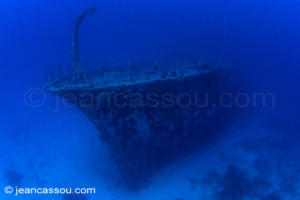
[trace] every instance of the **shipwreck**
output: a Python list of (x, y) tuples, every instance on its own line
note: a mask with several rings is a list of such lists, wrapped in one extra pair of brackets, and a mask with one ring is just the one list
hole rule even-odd
[(159, 62), (135, 64), (134, 67), (129, 67), (125, 70), (113, 71), (95, 70), (87, 71), (80, 61), (78, 39), (79, 28), (86, 16), (96, 10), (90, 8), (80, 16), (75, 26), (74, 31), (73, 51), (74, 57), (72, 72), (57, 79), (53, 78), (52, 72), (47, 72), (51, 80), (45, 85), (48, 91), (70, 102), (80, 109), (99, 130), (100, 138), (108, 144), (112, 155), (122, 175), (124, 181), (129, 188), (136, 189), (147, 183), (156, 172), (179, 157), (197, 148), (205, 143), (205, 137), (214, 133), (226, 125), (232, 115), (232, 110), (220, 106), (219, 100), (223, 92), (228, 90), (230, 80), (229, 76), (231, 67), (224, 65), (211, 65), (199, 62), (196, 58), (178, 62)]

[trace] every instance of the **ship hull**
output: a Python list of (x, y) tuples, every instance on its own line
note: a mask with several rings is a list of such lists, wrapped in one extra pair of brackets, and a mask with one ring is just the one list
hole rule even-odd
[(74, 104), (90, 119), (100, 132), (100, 138), (107, 143), (110, 149), (112, 156), (121, 172), (124, 181), (129, 188), (133, 189), (137, 189), (146, 184), (155, 173), (171, 162), (183, 155), (204, 145), (207, 137), (215, 133), (226, 125), (232, 115), (232, 110), (223, 106), (220, 101), (224, 93), (228, 91), (228, 81), (227, 77), (228, 73), (220, 70), (182, 78), (183, 79), (163, 80), (147, 83), (135, 84), (124, 86), (101, 89), (75, 89), (57, 92), (58, 95)]

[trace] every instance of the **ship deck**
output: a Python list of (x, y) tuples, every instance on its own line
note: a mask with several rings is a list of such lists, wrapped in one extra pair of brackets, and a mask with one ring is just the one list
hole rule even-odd
[[(129, 86), (133, 85), (144, 84), (158, 81), (173, 80), (182, 79), (203, 74), (209, 73), (218, 69), (226, 67), (224, 66), (211, 66), (207, 69), (207, 65), (203, 64), (195, 65), (195, 64), (188, 65), (177, 67), (164, 68), (154, 69), (144, 68), (144, 70), (139, 70), (121, 71), (123, 70), (108, 72), (91, 71), (86, 73), (86, 77), (81, 81), (77, 83), (73, 81), (72, 76), (68, 76), (55, 80), (51, 82), (46, 85), (46, 89), (51, 92), (58, 92), (76, 90), (94, 90), (111, 88), (115, 88), (123, 86)], [(142, 67), (139, 69), (143, 69)]]

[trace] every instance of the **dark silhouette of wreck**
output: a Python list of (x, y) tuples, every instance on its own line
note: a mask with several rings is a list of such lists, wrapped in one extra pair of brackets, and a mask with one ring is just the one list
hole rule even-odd
[(127, 186), (132, 189), (137, 189), (147, 183), (152, 175), (160, 169), (180, 156), (202, 145), (206, 136), (212, 134), (225, 125), (230, 120), (231, 109), (220, 105), (220, 99), (223, 92), (227, 91), (229, 66), (220, 65), (210, 65), (199, 62), (195, 59), (179, 63), (155, 63), (149, 66), (139, 65), (134, 69), (127, 71), (104, 72), (98, 71), (86, 72), (80, 62), (78, 43), (78, 33), (80, 25), (88, 14), (92, 13), (96, 9), (89, 9), (80, 16), (75, 26), (73, 47), (74, 55), (74, 60), (72, 73), (65, 77), (61, 76), (58, 80), (53, 80), (53, 72), (47, 73), (52, 80), (46, 86), (47, 90), (74, 104), (85, 114), (98, 129), (102, 140), (106, 142)]

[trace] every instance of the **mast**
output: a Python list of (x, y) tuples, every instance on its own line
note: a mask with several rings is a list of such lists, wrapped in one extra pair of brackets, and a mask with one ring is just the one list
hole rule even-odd
[(79, 44), (79, 31), (80, 27), (87, 15), (88, 15), (96, 11), (98, 9), (94, 8), (90, 8), (90, 9), (85, 10), (78, 18), (74, 28), (73, 35), (73, 74), (73, 78), (75, 82), (81, 81), (83, 78), (83, 70), (82, 65), (80, 62), (79, 47), (78, 42)]

